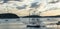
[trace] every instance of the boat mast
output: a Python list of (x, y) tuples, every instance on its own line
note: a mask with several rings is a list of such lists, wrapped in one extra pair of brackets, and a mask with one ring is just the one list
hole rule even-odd
[(9, 13), (8, 6), (7, 4), (6, 9), (7, 13)]
[[(37, 12), (38, 10), (37, 9), (39, 8), (40, 4), (38, 6), (30, 9), (29, 12), (29, 16), (30, 16), (30, 11), (33, 10), (33, 13), (31, 13), (33, 15), (41, 15)], [(35, 18), (32, 18), (32, 21), (35, 21)], [(29, 17), (29, 22), (30, 22), (30, 18)]]

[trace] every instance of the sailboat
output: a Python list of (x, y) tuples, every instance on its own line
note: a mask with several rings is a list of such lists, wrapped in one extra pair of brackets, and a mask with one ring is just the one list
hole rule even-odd
[(29, 19), (29, 24), (28, 22), (27, 27), (40, 27), (40, 18), (39, 20), (40, 16), (35, 14), (35, 12), (31, 15), (27, 16)]
[(30, 20), (29, 23), (27, 26), (28, 27), (40, 27), (40, 24), (38, 22), (38, 18), (37, 20), (33, 18), (31, 22)]

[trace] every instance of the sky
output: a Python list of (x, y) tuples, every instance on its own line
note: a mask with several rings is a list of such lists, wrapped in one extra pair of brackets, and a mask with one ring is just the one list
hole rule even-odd
[[(36, 9), (37, 10), (37, 12), (42, 12), (44, 16), (46, 14), (46, 15), (49, 15), (49, 14), (47, 14), (47, 11), (49, 11), (50, 14), (50, 12), (52, 9), (54, 9), (54, 8), (60, 8), (60, 2), (54, 3), (52, 4), (52, 3), (46, 3), (49, 2), (50, 0), (49, 1), (48, 0), (30, 0), (28, 1), (28, 0), (25, 0), (21, 2), (20, 1), (10, 1), (10, 2), (5, 3), (3, 5), (0, 6), (2, 9), (7, 9), (5, 7), (8, 7), (8, 9), (10, 10), (10, 9), (13, 9), (13, 8), (16, 9), (14, 12), (16, 11), (17, 14), (21, 10), (21, 12), (23, 11), (24, 14), (25, 9), (27, 11), (26, 13), (28, 12), (28, 10), (30, 10), (32, 8), (32, 10), (34, 10), (34, 8), (38, 8), (38, 9)], [(54, 14), (57, 14), (57, 13), (53, 13), (53, 16)], [(57, 10), (56, 12), (58, 12)], [(11, 2), (13, 2), (11, 3)], [(21, 13), (23, 15), (23, 14)], [(38, 8), (39, 7), (39, 8)], [(17, 10), (17, 11), (16, 10)], [(18, 11), (19, 10), (19, 11)], [(60, 10), (59, 10), (60, 11)], [(18, 11), (18, 12), (17, 12)], [(53, 11), (52, 12), (53, 12)], [(54, 11), (55, 12), (55, 11)], [(58, 13), (59, 14), (59, 13)], [(52, 15), (52, 14), (51, 15)]]

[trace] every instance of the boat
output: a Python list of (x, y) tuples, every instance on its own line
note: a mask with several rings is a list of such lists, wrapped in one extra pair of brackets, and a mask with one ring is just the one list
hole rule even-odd
[(41, 26), (40, 23), (40, 17), (42, 16), (36, 15), (32, 15), (28, 16), (21, 17), (23, 18), (28, 18), (27, 27), (40, 27)]
[(27, 25), (27, 27), (40, 27), (40, 25), (34, 24), (31, 24)]
[(32, 13), (33, 14), (25, 17), (29, 18), (29, 23), (28, 21), (27, 27), (40, 27), (40, 20), (39, 22), (40, 18), (39, 20), (40, 16), (36, 14), (35, 15), (35, 11)]
[(30, 19), (28, 24), (27, 27), (40, 27), (40, 25), (38, 19), (32, 18), (34, 19)]

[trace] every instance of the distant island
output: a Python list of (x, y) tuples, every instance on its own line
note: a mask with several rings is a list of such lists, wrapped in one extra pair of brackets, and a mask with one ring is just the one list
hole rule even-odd
[(8, 13), (2, 13), (4, 14), (0, 14), (0, 18), (19, 18), (16, 14)]

